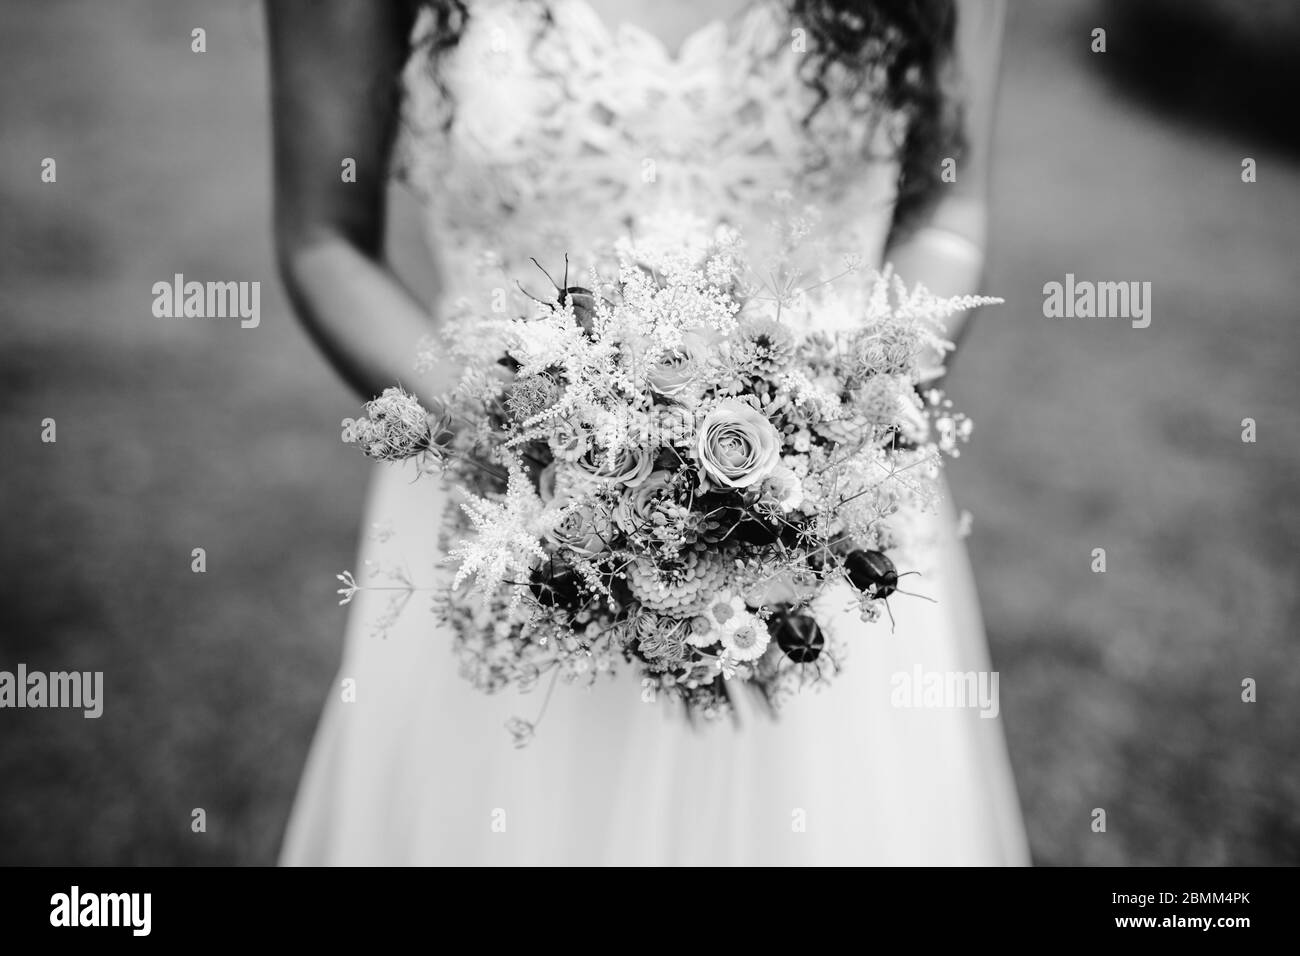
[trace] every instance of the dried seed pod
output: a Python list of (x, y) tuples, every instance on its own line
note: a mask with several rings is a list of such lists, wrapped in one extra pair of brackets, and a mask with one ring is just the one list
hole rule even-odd
[(825, 638), (816, 620), (809, 614), (784, 610), (779, 610), (772, 614), (767, 623), (769, 632), (782, 651), (795, 663), (812, 663), (819, 658), (825, 646)]
[(571, 610), (578, 608), (585, 602), (587, 595), (585, 586), (580, 576), (572, 568), (553, 562), (549, 562), (535, 569), (530, 576), (529, 587), (538, 603), (546, 607), (555, 607)]
[(578, 322), (585, 332), (591, 333), (593, 329), (596, 306), (596, 296), (592, 291), (582, 287), (572, 286), (563, 289), (560, 293), (558, 298), (561, 306), (571, 305)]
[(899, 577), (895, 565), (883, 552), (872, 550), (855, 550), (845, 558), (844, 567), (851, 584), (869, 597), (880, 599), (887, 598), (895, 592)]

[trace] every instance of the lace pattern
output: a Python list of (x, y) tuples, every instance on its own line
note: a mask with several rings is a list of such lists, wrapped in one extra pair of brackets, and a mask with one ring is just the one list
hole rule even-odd
[(846, 250), (877, 261), (889, 225), (898, 170), (892, 147), (901, 133), (897, 116), (833, 95), (805, 124), (816, 95), (798, 74), (802, 59), (780, 0), (757, 0), (731, 21), (713, 21), (688, 36), (676, 56), (644, 28), (606, 25), (586, 0), (471, 0), (469, 18), (458, 45), (435, 58), (428, 53), (433, 17), (426, 11), (415, 26), (415, 52), (404, 70), (405, 106), (396, 172), (426, 200), (429, 236), (450, 294), (484, 256), (506, 268), (538, 256), (577, 255), (595, 239), (622, 235), (649, 213), (685, 210), (716, 222), (765, 222), (781, 193), (841, 217)]

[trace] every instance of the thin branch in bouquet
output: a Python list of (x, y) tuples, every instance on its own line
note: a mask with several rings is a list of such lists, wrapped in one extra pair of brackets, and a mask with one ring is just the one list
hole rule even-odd
[[(853, 444), (842, 442), (836, 442), (836, 453), (843, 452), (842, 458), (831, 457), (826, 464), (826, 468), (836, 468), (857, 457), (862, 450), (870, 445), (874, 444), (875, 433), (873, 430), (871, 438), (864, 438)], [(829, 420), (826, 424), (835, 424), (841, 422), (852, 422), (851, 418)], [(897, 437), (895, 433), (893, 450), (897, 451)]]
[(560, 665), (558, 660), (553, 660), (545, 666), (544, 670), (552, 670), (551, 680), (539, 711), (533, 721), (527, 721), (519, 717), (512, 717), (505, 724), (506, 728), (512, 735), (514, 739), (514, 745), (518, 750), (528, 745), (535, 734), (537, 728), (546, 712), (560, 672)]
[[(894, 587), (894, 593), (902, 594), (906, 596), (917, 598), (933, 604), (939, 603), (935, 598), (915, 592), (906, 591), (900, 588)], [(915, 575), (919, 577), (923, 577), (922, 573), (917, 570), (911, 570), (897, 574), (897, 578), (901, 580), (903, 577)], [(882, 602), (888, 606), (888, 598), (881, 598)]]
[(562, 290), (566, 289), (568, 284), (569, 260), (567, 252), (564, 257), (565, 270), (563, 284), (557, 284), (553, 278), (535, 257), (530, 257), (530, 261), (542, 272), (555, 288)]
[[(825, 541), (821, 548), (823, 562), (841, 567), (840, 563), (835, 560), (833, 548), (838, 545), (854, 541), (854, 534), (846, 533), (835, 538)], [(894, 592), (926, 601), (933, 604), (938, 604), (937, 600), (929, 596), (915, 592), (907, 591), (895, 586)], [(844, 500), (839, 504), (829, 509), (824, 513), (831, 513), (846, 503), (875, 489), (866, 489)], [(888, 598), (880, 598), (886, 609), (891, 621), (891, 632), (897, 627)], [(898, 579), (912, 575), (922, 576), (920, 571), (912, 570), (897, 575)], [(910, 468), (921, 463), (922, 460), (905, 467)], [(891, 472), (889, 478), (895, 473)]]
[[(920, 465), (931, 463), (932, 459), (928, 457), (922, 457), (907, 465), (900, 467), (893, 466), (892, 461), (890, 470), (885, 474), (880, 483), (894, 479), (899, 475)], [(876, 490), (879, 485), (874, 485), (838, 501), (834, 507), (837, 509)]]
[[(595, 608), (597, 599), (603, 595), (593, 594), (576, 608), (571, 610), (562, 608), (558, 609), (565, 615), (565, 625), (570, 627), (577, 622), (578, 615), (585, 611)], [(612, 583), (632, 564), (632, 558), (619, 567), (612, 567), (605, 575), (609, 583), (604, 586), (604, 597), (612, 596)], [(538, 607), (547, 608), (532, 592), (529, 582), (523, 582), (504, 579), (500, 583), (513, 587), (524, 589), (531, 600)], [(549, 558), (551, 575), (554, 575), (555, 554), (551, 554)]]
[(394, 592), (382, 615), (376, 620), (372, 629), (374, 635), (383, 637), (403, 613), (416, 592), (439, 590), (434, 586), (416, 586), (407, 566), (403, 566), (397, 569), (384, 572), (372, 570), (371, 574), (386, 573), (387, 578), (401, 583), (394, 585), (367, 585), (358, 583), (349, 569), (335, 576), (345, 586), (336, 590), (341, 596), (339, 606), (350, 605), (356, 595), (363, 592)]
[(490, 467), (466, 454), (460, 453), (437, 441), (438, 435), (448, 431), (447, 426), (454, 421), (459, 421), (465, 425), (473, 427), (476, 423), (453, 410), (453, 404), (445, 393), (435, 399), (440, 407), (438, 411), (426, 411), (427, 418), (432, 421), (436, 418), (440, 421), (437, 429), (431, 428), (425, 441), (423, 454), (459, 460), (479, 469), (497, 479), (503, 481), (508, 480), (508, 475)]
[(503, 482), (508, 481), (508, 474), (493, 468), (468, 455), (449, 450), (445, 450), (447, 457), (462, 461)]
[[(783, 656), (777, 665), (777, 674), (797, 670), (801, 687), (814, 687), (820, 685), (830, 685), (830, 678), (823, 672), (823, 660), (829, 662), (832, 676), (842, 671), (842, 665), (827, 645), (817, 660), (812, 662), (802, 661), (795, 662), (787, 656)], [(814, 672), (814, 677), (808, 681), (807, 674), (810, 669)]]
[[(566, 297), (571, 290), (568, 284), (570, 261), (567, 252), (564, 256), (565, 269), (562, 284), (556, 282), (550, 274), (535, 257), (530, 257), (530, 261), (537, 267), (559, 293), (557, 300), (560, 305), (564, 305)], [(539, 298), (526, 290), (517, 278), (514, 283), (526, 297), (539, 304), (554, 308), (554, 303)]]
[[(859, 265), (849, 262), (843, 271), (806, 286), (796, 285), (808, 275), (808, 271), (781, 273), (774, 269), (769, 272), (765, 281), (761, 280), (756, 284), (747, 287), (744, 291), (745, 298), (761, 301), (775, 302), (777, 309), (777, 319), (781, 317), (782, 308), (799, 297), (827, 285), (831, 284), (859, 271)], [(771, 290), (769, 295), (758, 294), (758, 289)]]
[(558, 661), (549, 666), (552, 672), (551, 677), (540, 708), (536, 717), (532, 723), (533, 728), (539, 725), (545, 714), (549, 706), (560, 672)]
[(546, 301), (537, 297), (527, 290), (519, 279), (515, 279), (515, 284), (519, 291), (525, 295), (529, 299), (542, 305), (550, 306), (552, 303)]
[[(895, 586), (894, 593), (903, 594), (903, 595), (923, 600), (933, 604), (938, 604), (937, 600), (929, 596), (914, 592), (905, 591)], [(896, 620), (893, 614), (892, 607), (888, 598), (879, 598), (880, 603), (883, 604), (889, 617), (891, 624), (891, 633), (896, 632)], [(914, 574), (919, 576), (921, 572), (913, 570), (897, 575), (900, 579), (905, 576)]]

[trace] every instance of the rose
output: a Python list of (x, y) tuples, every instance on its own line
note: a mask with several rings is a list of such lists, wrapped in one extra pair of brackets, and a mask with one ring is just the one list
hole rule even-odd
[(630, 535), (647, 532), (652, 524), (652, 512), (662, 493), (672, 485), (672, 474), (664, 469), (651, 473), (643, 483), (624, 491), (614, 510), (614, 520), (624, 532)]
[(774, 426), (759, 411), (739, 400), (733, 399), (721, 403), (704, 418), (698, 433), (695, 456), (706, 479), (731, 488), (747, 488), (767, 478), (779, 462), (781, 439)]
[(537, 483), (538, 493), (544, 505), (549, 505), (556, 501), (556, 508), (566, 501), (580, 495), (584, 487), (584, 473), (578, 470), (576, 474), (574, 466), (568, 463), (552, 461), (543, 468), (538, 476)]
[(607, 517), (598, 515), (596, 509), (589, 504), (575, 502), (572, 498), (559, 502), (559, 517), (547, 532), (547, 538), (556, 546), (589, 557), (605, 551), (612, 536)]
[(664, 359), (651, 368), (647, 374), (647, 382), (653, 390), (668, 397), (673, 397), (686, 390), (699, 374), (698, 369), (693, 359), (681, 351), (674, 351), (666, 354)]
[(602, 449), (593, 447), (576, 462), (576, 467), (596, 481), (608, 484), (622, 484), (628, 487), (635, 487), (645, 481), (653, 469), (654, 461), (654, 449), (640, 446), (625, 446), (612, 457)]
[(699, 377), (703, 358), (708, 352), (708, 341), (700, 334), (688, 332), (683, 334), (679, 347), (667, 353), (662, 360), (651, 368), (647, 375), (647, 382), (653, 390), (667, 397), (689, 399), (691, 387)]

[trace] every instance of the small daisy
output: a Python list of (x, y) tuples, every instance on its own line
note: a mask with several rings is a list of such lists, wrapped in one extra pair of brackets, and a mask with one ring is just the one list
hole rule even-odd
[(718, 638), (714, 624), (710, 617), (703, 615), (691, 619), (684, 635), (685, 642), (694, 648), (706, 648), (717, 642)]
[(736, 661), (754, 660), (764, 653), (770, 638), (766, 625), (754, 615), (746, 610), (732, 618), (721, 628), (721, 643), (728, 657)]
[(724, 630), (729, 623), (748, 613), (742, 597), (728, 592), (721, 592), (708, 602), (700, 615), (693, 619), (686, 641), (693, 646), (703, 648), (716, 644), (723, 639)]

